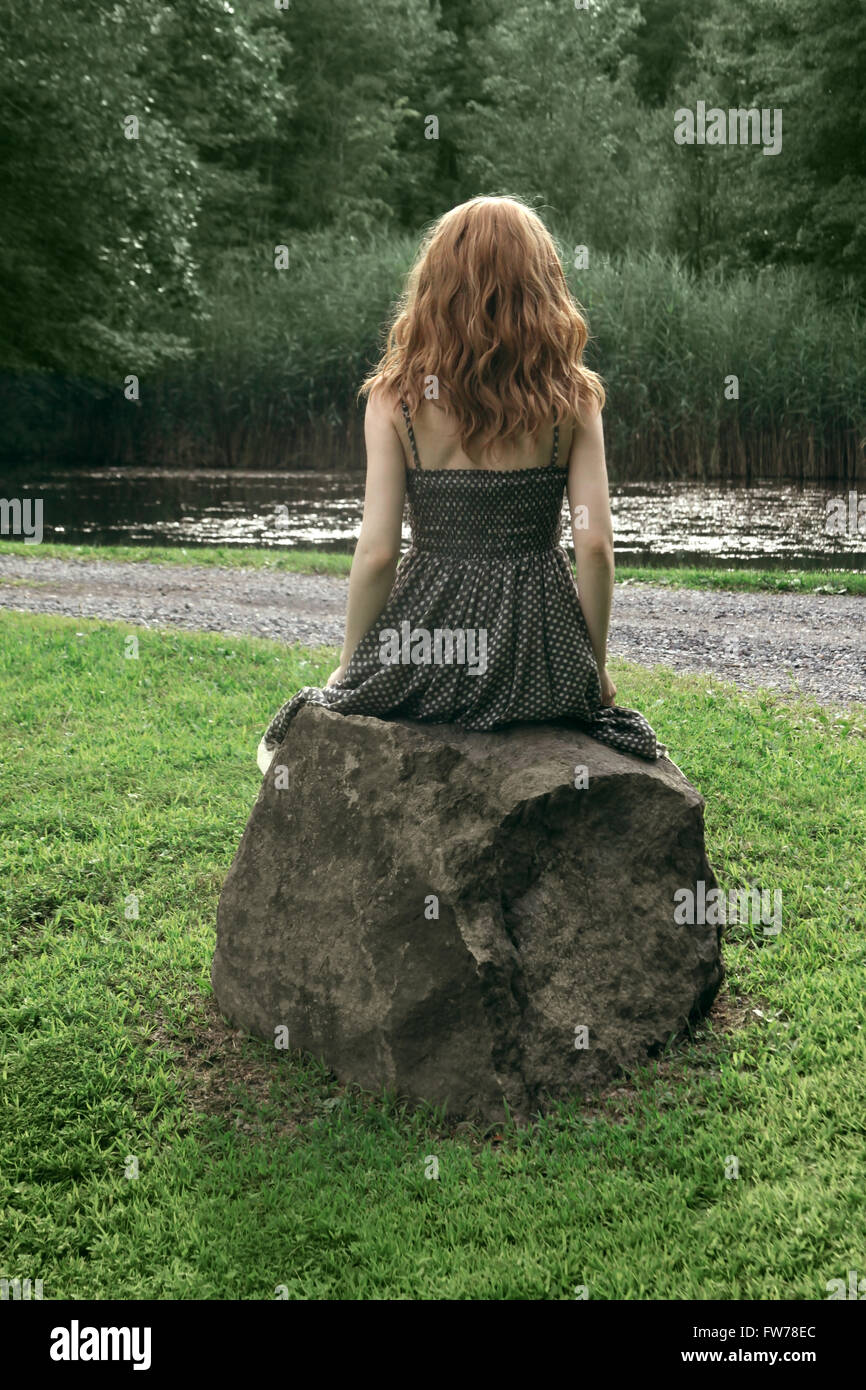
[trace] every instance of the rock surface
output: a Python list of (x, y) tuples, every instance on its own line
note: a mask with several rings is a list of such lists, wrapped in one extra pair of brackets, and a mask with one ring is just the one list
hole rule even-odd
[(717, 886), (704, 849), (703, 800), (670, 760), (651, 763), (615, 752), (567, 725), (520, 725), (490, 735), (410, 721), (349, 717), (312, 705), (300, 710), (265, 779), (221, 893), (212, 980), (218, 1004), (233, 1024), (273, 1041), (278, 1040), (322, 1058), (341, 1080), (445, 1106), (451, 1116), (499, 1121), (506, 1111), (525, 1119), (551, 1101), (589, 1093), (655, 1053), (709, 1007), (723, 978), (719, 927), (675, 923), (676, 890)]

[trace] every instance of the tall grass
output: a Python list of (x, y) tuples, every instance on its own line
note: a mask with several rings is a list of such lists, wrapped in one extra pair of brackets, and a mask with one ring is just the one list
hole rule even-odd
[[(809, 271), (794, 268), (724, 274), (715, 271), (697, 278), (675, 259), (650, 252), (615, 260), (594, 256), (589, 270), (568, 270), (572, 289), (587, 312), (592, 336), (588, 356), (608, 385), (607, 431), (612, 475), (618, 479), (791, 478), (812, 482), (866, 479), (866, 361), (862, 304), (827, 299)], [(193, 357), (154, 378), (144, 377), (138, 407), (124, 400), (120, 383), (102, 400), (76, 382), (50, 420), (38, 416), (33, 435), (41, 458), (155, 465), (248, 468), (362, 468), (363, 416), (354, 399), (359, 381), (378, 354), (382, 331), (414, 253), (415, 238), (406, 235), (367, 239), (318, 231), (292, 240), (288, 270), (274, 270), (271, 246), (232, 253), (209, 272), (208, 315), (190, 328)], [(725, 399), (726, 377), (737, 377), (739, 399)], [(564, 249), (580, 238), (566, 229), (558, 237)], [(16, 454), (28, 451), (18, 434)]]
[[(622, 478), (798, 478), (804, 481), (853, 480), (866, 474), (866, 363), (863, 308), (855, 300), (828, 302), (807, 271), (789, 268), (734, 274), (710, 273), (696, 279), (680, 262), (654, 253), (618, 262), (605, 260), (571, 278), (572, 288), (588, 311), (593, 340), (588, 357), (606, 379), (610, 394), (607, 427), (614, 472)], [(736, 377), (737, 400), (726, 398), (731, 377)]]

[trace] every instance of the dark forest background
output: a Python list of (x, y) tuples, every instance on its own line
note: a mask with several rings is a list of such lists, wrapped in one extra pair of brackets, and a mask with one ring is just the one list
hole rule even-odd
[[(3, 0), (0, 9), (0, 454), (4, 461), (276, 468), (360, 466), (361, 413), (353, 400), (425, 225), (453, 204), (479, 193), (519, 193), (540, 210), (555, 234), (593, 335), (589, 357), (608, 385), (607, 431), (615, 474), (624, 477), (770, 476), (814, 479), (863, 477), (866, 429), (863, 315), (866, 280), (866, 119), (862, 98), (866, 13), (862, 0), (601, 0), (579, 11), (570, 0), (293, 0), (282, 10), (270, 0), (66, 0)], [(675, 110), (707, 106), (782, 108), (783, 152), (766, 157), (759, 146), (682, 146), (673, 140)], [(739, 378), (739, 400), (725, 399), (729, 375)], [(588, 266), (574, 267), (576, 246), (588, 247)], [(286, 268), (274, 266), (278, 246), (286, 247)]]

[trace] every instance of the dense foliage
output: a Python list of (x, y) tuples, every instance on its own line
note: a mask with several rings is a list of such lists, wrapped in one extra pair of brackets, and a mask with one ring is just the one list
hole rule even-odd
[[(45, 427), (46, 384), (91, 428), (83, 402), (123, 401), (123, 383), (130, 373), (149, 385), (150, 431), (160, 427), (167, 463), (181, 452), (172, 445), (172, 393), (195, 394), (203, 417), (219, 389), (218, 413), (232, 412), (213, 351), (241, 357), (258, 377), (257, 399), (292, 377), (290, 393), (274, 402), (279, 418), (348, 410), (343, 363), (362, 370), (374, 348), (379, 319), (398, 290), (404, 250), (427, 220), (476, 192), (516, 192), (535, 203), (566, 243), (588, 247), (590, 268), (579, 289), (591, 310), (599, 304), (598, 266), (610, 284), (620, 266), (619, 299), (692, 278), (685, 300), (705, 315), (728, 285), (739, 298), (752, 278), (782, 271), (783, 320), (792, 296), (837, 313), (845, 346), (866, 277), (866, 147), (860, 83), (866, 46), (866, 11), (858, 0), (628, 0), (482, 0), (184, 0), (4, 0), (0, 42), (0, 391), (16, 417), (0, 442), (6, 456), (29, 452)], [(757, 144), (677, 144), (676, 112), (698, 106), (782, 110), (782, 150), (769, 157)], [(342, 286), (353, 246), (368, 248), (352, 284), (368, 305), (341, 327), (327, 277)], [(261, 301), (280, 305), (283, 329), (260, 346)], [(321, 335), (310, 334), (308, 269), (320, 276)], [(857, 430), (858, 397), (850, 396), (831, 422), (833, 432)], [(647, 258), (673, 267), (668, 276), (633, 270)], [(66, 439), (71, 416), (61, 401), (54, 412)], [(664, 316), (664, 303), (642, 305), (640, 318)], [(772, 304), (774, 283), (765, 280), (756, 300)], [(287, 269), (274, 268), (277, 246), (286, 246)], [(208, 449), (204, 425), (189, 447)]]

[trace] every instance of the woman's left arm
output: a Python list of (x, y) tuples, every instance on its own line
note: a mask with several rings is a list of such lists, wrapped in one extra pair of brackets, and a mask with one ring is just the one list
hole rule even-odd
[(328, 685), (340, 684), (355, 649), (385, 607), (393, 585), (399, 560), (405, 495), (405, 468), (403, 451), (392, 413), (383, 392), (374, 388), (368, 400), (365, 417), (365, 435), (367, 466), (363, 519), (350, 573), (345, 635), (339, 666), (329, 678)]

